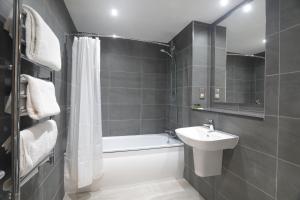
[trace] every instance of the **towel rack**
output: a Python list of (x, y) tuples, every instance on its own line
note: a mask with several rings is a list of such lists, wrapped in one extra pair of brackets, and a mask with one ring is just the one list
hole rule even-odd
[[(13, 0), (13, 56), (12, 65), (4, 60), (0, 59), (0, 68), (7, 69), (12, 71), (12, 90), (11, 94), (12, 102), (11, 104), (12, 108), (11, 115), (12, 113), (12, 121), (11, 119), (12, 130), (11, 134), (12, 140), (12, 156), (13, 154), (12, 165), (13, 168), (12, 173), (12, 183), (13, 181), (12, 191), (10, 196), (12, 200), (20, 200), (20, 187), (30, 180), (34, 175), (38, 173), (40, 166), (47, 162), (54, 164), (55, 158), (54, 160), (55, 153), (54, 149), (44, 158), (29, 172), (24, 176), (20, 178), (19, 167), (20, 167), (19, 160), (20, 150), (19, 146), (20, 130), (20, 122), (22, 113), (20, 109), (20, 99), (25, 97), (20, 95), (20, 83), (21, 65), (21, 61), (25, 61), (30, 63), (34, 66), (42, 68), (50, 72), (50, 76), (49, 80), (54, 83), (55, 77), (55, 72), (47, 67), (31, 60), (25, 55), (24, 51), (26, 46), (25, 34), (25, 23), (26, 15), (22, 11), (22, 7), (21, 0)], [(50, 117), (51, 120), (54, 117)]]

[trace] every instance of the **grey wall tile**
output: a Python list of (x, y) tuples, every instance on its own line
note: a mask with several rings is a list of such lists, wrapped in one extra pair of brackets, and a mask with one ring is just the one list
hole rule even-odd
[(224, 162), (223, 166), (227, 169), (238, 175), (252, 184), (255, 185), (262, 190), (274, 197), (275, 196), (276, 180), (276, 161), (275, 157), (271, 157), (261, 153), (239, 146), (238, 146), (233, 150), (224, 150), (223, 161)]
[(140, 132), (140, 120), (117, 120), (113, 121), (109, 121), (109, 132), (110, 130), (109, 136), (116, 136), (133, 135), (138, 135)]
[(268, 8), (268, 12), (266, 12), (266, 35), (268, 36), (273, 34), (279, 32), (279, 26), (280, 8), (280, 0), (266, 0), (266, 8)]
[(161, 89), (166, 89), (167, 84), (166, 79), (166, 75), (162, 74), (143, 74), (142, 81), (143, 79), (142, 87), (144, 88)]
[(140, 118), (141, 106), (139, 105), (109, 105), (109, 119), (112, 120), (127, 120), (138, 119)]
[(140, 104), (141, 100), (141, 93), (140, 89), (136, 89), (118, 88), (110, 88), (109, 91), (109, 103), (112, 104), (120, 104), (131, 105), (135, 105)]
[(110, 87), (114, 87), (131, 88), (140, 88), (141, 86), (141, 77), (140, 73), (136, 73), (118, 72), (111, 72), (110, 75)]
[(193, 21), (193, 29), (194, 27), (193, 34), (194, 34), (193, 41), (193, 45), (206, 46), (210, 46), (210, 40), (211, 42), (210, 36), (210, 32), (208, 31), (209, 27), (209, 24), (204, 23), (196, 21)]
[(257, 188), (247, 183), (243, 180), (237, 176), (233, 174), (227, 170), (223, 170), (222, 175), (223, 173), (223, 175), (216, 178), (216, 189), (217, 193), (218, 193), (227, 199), (232, 200), (270, 200), (274, 199)]
[(163, 133), (166, 128), (166, 120), (164, 119), (155, 120), (151, 120), (143, 119), (142, 121), (141, 130), (141, 134), (156, 134)]
[(300, 82), (300, 71), (299, 73), (285, 74), (280, 76), (280, 109), (279, 111), (281, 116), (287, 116), (296, 118), (300, 118), (300, 109), (299, 105), (300, 99), (300, 86), (299, 88)]
[[(107, 53), (108, 54), (102, 53), (101, 56), (101, 69), (114, 72), (141, 72), (142, 67), (141, 66), (142, 63), (140, 59), (136, 57), (130, 56), (125, 56), (117, 54), (113, 54)], [(104, 47), (101, 48), (104, 49)]]
[(166, 115), (166, 108), (167, 108), (166, 106), (154, 105), (143, 105), (142, 110), (142, 119), (164, 119)]
[(298, 0), (280, 0), (280, 26), (281, 30), (284, 29), (288, 28), (297, 24), (300, 24), (300, 4)]
[(299, 191), (300, 185), (300, 178), (299, 180), (300, 174), (300, 168), (296, 166), (290, 164), (279, 160), (278, 167), (278, 190), (277, 199), (280, 200), (298, 200), (300, 196), (300, 189)]
[(168, 100), (169, 92), (168, 90), (164, 90), (148, 89), (143, 89), (143, 104), (150, 105), (166, 105), (168, 104)]
[(278, 74), (279, 72), (279, 34), (274, 34), (276, 35), (269, 36), (267, 37), (266, 50), (266, 74), (269, 75), (274, 74)]
[(265, 120), (254, 120), (250, 118), (237, 117), (233, 116), (221, 115), (219, 117), (219, 123), (216, 125), (219, 129), (239, 136), (239, 144), (252, 148), (259, 151), (273, 155), (276, 155), (277, 131), (277, 125), (278, 121), (276, 117), (266, 117)]
[(300, 123), (300, 119), (296, 119), (288, 118), (281, 117), (279, 120), (279, 130), (278, 151), (278, 157), (283, 159), (297, 164), (300, 165), (300, 156), (299, 158), (300, 152), (300, 147), (299, 149), (300, 143), (300, 137), (299, 133)]
[(168, 65), (168, 60), (160, 59), (143, 59), (142, 62), (142, 72), (145, 73), (166, 73)]
[[(300, 32), (300, 23), (298, 26), (288, 30), (281, 32), (280, 37), (280, 72), (282, 73), (300, 71), (300, 59), (299, 55), (300, 47), (300, 40), (299, 36)], [(299, 6), (299, 11), (300, 9), (300, 4)]]
[(265, 101), (265, 111), (266, 115), (277, 115), (278, 113), (278, 109), (279, 97), (278, 99), (279, 91), (279, 76), (277, 75), (275, 76), (267, 76), (266, 78)]

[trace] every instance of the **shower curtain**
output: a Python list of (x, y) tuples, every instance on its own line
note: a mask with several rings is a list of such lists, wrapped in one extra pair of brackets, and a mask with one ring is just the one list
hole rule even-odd
[(75, 193), (87, 191), (98, 190), (102, 173), (102, 132), (101, 109), (101, 98), (100, 75), (100, 40), (86, 37), (75, 38), (74, 39), (72, 50), (71, 104), (69, 126), (65, 159), (65, 189), (66, 193)]

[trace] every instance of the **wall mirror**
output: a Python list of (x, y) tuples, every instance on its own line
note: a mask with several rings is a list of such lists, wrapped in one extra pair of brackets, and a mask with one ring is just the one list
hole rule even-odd
[(210, 89), (211, 99), (210, 109), (224, 110), (224, 112), (231, 112), (243, 115), (264, 116), (264, 96), (265, 86), (264, 82), (265, 70), (266, 17), (265, 4), (265, 0), (253, 0), (245, 3), (223, 17), (214, 25), (214, 30), (212, 40), (213, 47), (212, 50), (212, 62), (211, 85)]

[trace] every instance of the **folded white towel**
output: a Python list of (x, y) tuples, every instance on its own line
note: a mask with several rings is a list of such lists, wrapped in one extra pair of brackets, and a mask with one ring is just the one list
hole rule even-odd
[(54, 147), (56, 143), (58, 133), (57, 128), (56, 122), (53, 120), (48, 120), (44, 122), (25, 130), (20, 132), (20, 175), (21, 177), (27, 174), (31, 170), (42, 160), (51, 153), (51, 151)]
[[(26, 5), (23, 5), (23, 9), (26, 15), (25, 25), (26, 33), (26, 56), (30, 59), (38, 63), (46, 66), (52, 69), (57, 71), (61, 70), (61, 58), (60, 43), (58, 39), (54, 33), (51, 29), (45, 22), (39, 14), (32, 8)], [(4, 28), (11, 33), (12, 15), (9, 16), (5, 24)]]
[[(27, 97), (26, 102), (26, 109), (24, 105), (21, 105), (21, 110), (26, 110), (28, 114), (32, 119), (39, 120), (43, 118), (56, 115), (60, 113), (60, 109), (58, 104), (56, 100), (55, 89), (54, 84), (51, 82), (42, 80), (28, 75), (22, 74), (21, 77), (21, 82), (22, 82), (26, 81), (27, 83), (26, 93)], [(11, 98), (9, 97), (5, 108), (5, 112), (10, 113), (11, 111)]]

